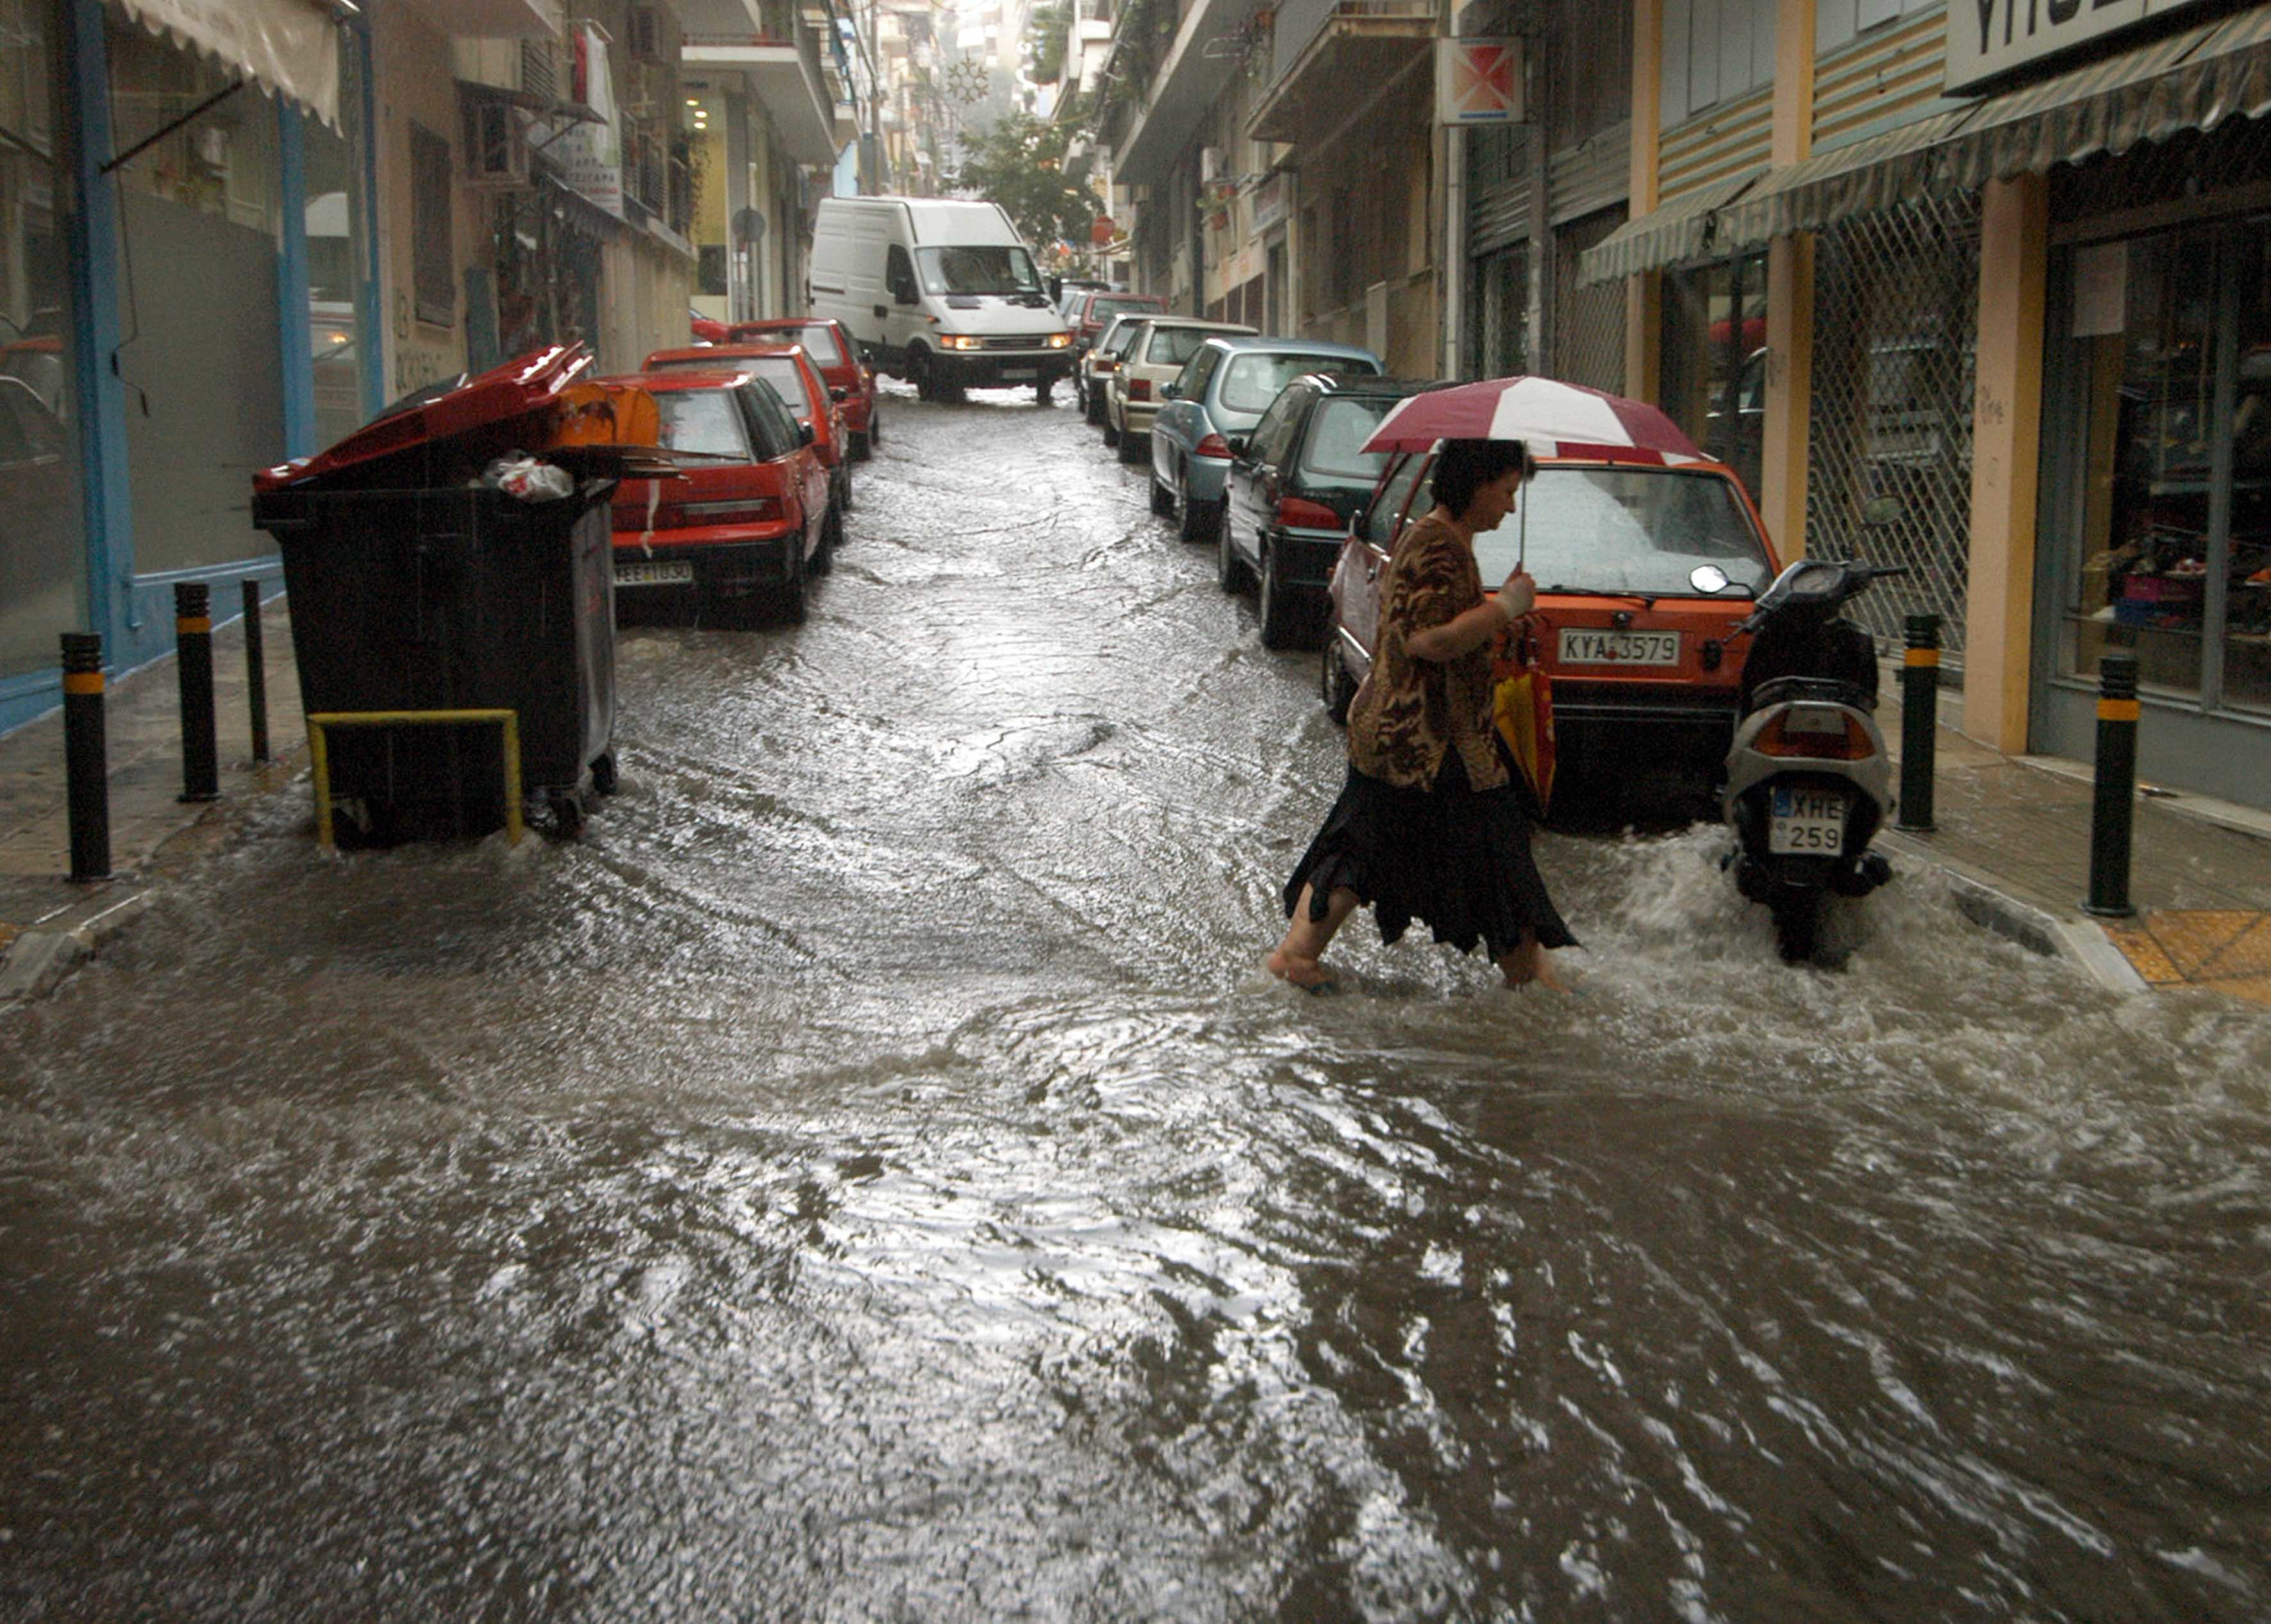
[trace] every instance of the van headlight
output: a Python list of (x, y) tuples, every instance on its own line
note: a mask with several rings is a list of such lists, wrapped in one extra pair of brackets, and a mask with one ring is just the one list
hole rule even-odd
[(950, 334), (941, 335), (940, 342), (942, 347), (953, 350), (973, 350), (982, 347), (982, 339), (975, 336)]
[(1071, 341), (1071, 335), (1068, 332), (1058, 332), (1048, 336), (1046, 339), (1047, 347), (1061, 348), (1068, 346)]

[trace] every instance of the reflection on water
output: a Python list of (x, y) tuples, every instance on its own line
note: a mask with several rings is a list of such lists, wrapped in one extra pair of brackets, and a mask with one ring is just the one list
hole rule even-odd
[(904, 402), (808, 626), (763, 636), (641, 630), (624, 646), (624, 788), (581, 846), (409, 849), (317, 863), (287, 804), (64, 990), (3, 1026), (0, 1595), (11, 1617), (305, 1618), (509, 1618), (2252, 1619), (2265, 1613), (2267, 1028), (2205, 996), (2118, 1002), (1962, 920), (1940, 886), (1911, 875), (1844, 918), (1846, 972), (1791, 972), (1716, 869), (1714, 835), (1547, 839), (1541, 858), (1587, 942), (1575, 1000), (1504, 994), (1488, 965), (1346, 932), (1355, 995), (1310, 1000), (1258, 974), (1283, 875), (1338, 780), (1307, 658), (1272, 656), (1069, 414), (1006, 408), (1006, 394), (949, 413)]

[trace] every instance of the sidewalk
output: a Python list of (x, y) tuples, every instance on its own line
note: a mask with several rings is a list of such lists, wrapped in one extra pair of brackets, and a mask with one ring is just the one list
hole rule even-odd
[[(2059, 758), (2003, 756), (1959, 734), (1962, 694), (1942, 690), (1936, 746), (1934, 831), (1927, 834), (1884, 833), (1878, 842), (1893, 858), (1934, 862), (1955, 876), (1962, 905), (1974, 918), (2039, 949), (2074, 957), (2115, 989), (2200, 986), (2271, 1005), (2271, 814), (2143, 784), (2134, 811), (2131, 879), (2132, 920), (2096, 920), (2086, 915), (2093, 790), (2090, 765)], [(1897, 758), (1902, 720), (1899, 665), (1888, 665), (1878, 719)]]
[[(1976, 920), (2044, 951), (2074, 957), (2116, 990), (2200, 986), (2271, 1006), (2271, 814), (2146, 787), (2136, 806), (2131, 896), (2140, 913), (2133, 921), (2091, 920), (2080, 908), (2087, 885), (2091, 786), (2086, 764), (1998, 755), (1958, 734), (1962, 695), (1944, 690), (1937, 739), (1936, 830), (1929, 834), (1883, 833), (1879, 842), (1897, 862), (1935, 864), (1954, 876), (1962, 906)], [(221, 628), (213, 639), (222, 800), (205, 805), (182, 804), (176, 678), (169, 659), (118, 682), (107, 708), (113, 879), (83, 885), (71, 883), (61, 713), (0, 737), (0, 1002), (40, 995), (130, 919), (173, 872), (225, 839), (247, 802), (290, 786), (304, 768), (304, 730), (286, 604), (277, 600), (264, 613), (272, 763), (257, 770), (250, 764), (242, 622)], [(1889, 667), (1879, 719), (1896, 752), (1902, 731), (1898, 667)]]
[(222, 840), (248, 801), (288, 785), (303, 766), (305, 736), (287, 602), (279, 598), (265, 604), (262, 621), (272, 762), (257, 768), (251, 763), (243, 622), (240, 620), (215, 630), (213, 654), (220, 801), (182, 804), (176, 667), (170, 657), (117, 681), (106, 696), (112, 878), (83, 883), (71, 882), (64, 743), (60, 710), (0, 738), (0, 1002), (41, 995), (130, 918), (170, 874)]

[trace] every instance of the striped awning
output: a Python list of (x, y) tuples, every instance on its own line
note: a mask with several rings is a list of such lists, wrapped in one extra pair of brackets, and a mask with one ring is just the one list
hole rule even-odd
[(1716, 257), (1726, 251), (1720, 244), (1720, 211), (1746, 193), (1765, 171), (1755, 170), (1699, 187), (1628, 222), (1579, 257), (1577, 284), (1580, 287), (1643, 272)]
[(2259, 5), (1977, 103), (1930, 116), (1768, 173), (1738, 197), (1705, 206), (1711, 230), (1708, 250), (1698, 249), (1703, 220), (1664, 220), (1662, 230), (1649, 229), (1686, 198), (1634, 221), (1581, 258), (1581, 281), (1604, 279), (1706, 257), (1723, 257), (1925, 195), (1974, 190), (1987, 183), (2217, 126), (2230, 118), (2271, 116), (2271, 5)]

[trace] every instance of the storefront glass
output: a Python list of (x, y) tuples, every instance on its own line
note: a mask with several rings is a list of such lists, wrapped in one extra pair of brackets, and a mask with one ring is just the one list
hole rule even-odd
[(2219, 708), (2271, 712), (2271, 266), (2261, 220), (2205, 224), (2073, 250), (2068, 271), (2078, 525), (2060, 655), (2062, 674), (2088, 680), (2108, 649), (2133, 652), (2148, 689)]
[[(117, 271), (123, 336), (116, 363), (125, 388), (136, 573), (146, 575), (239, 562), (271, 552), (269, 540), (249, 525), (250, 475), (285, 457), (278, 261), (283, 211), (277, 104), (245, 85), (162, 137), (116, 171), (121, 205)], [(107, 11), (115, 147), (123, 154), (227, 89), (234, 78), (212, 63)]]
[(0, 679), (54, 667), (59, 632), (86, 629), (86, 562), (70, 336), (73, 328), (62, 211), (70, 194), (60, 160), (52, 8), (43, 0), (0, 0), (0, 507), (8, 518), (0, 526)]
[(360, 52), (343, 44), (340, 108), (342, 132), (302, 114), (306, 198), (304, 208), (309, 268), (309, 309), (314, 373), (315, 440), (317, 447), (329, 446), (363, 422), (364, 360), (358, 339), (359, 297), (363, 289), (368, 264), (362, 168), (353, 158), (361, 148), (362, 101)]
[(1662, 401), (1668, 414), (1709, 454), (1733, 467), (1754, 497), (1759, 488), (1763, 442), (1767, 284), (1765, 255), (1754, 255), (1666, 274), (1663, 280)]

